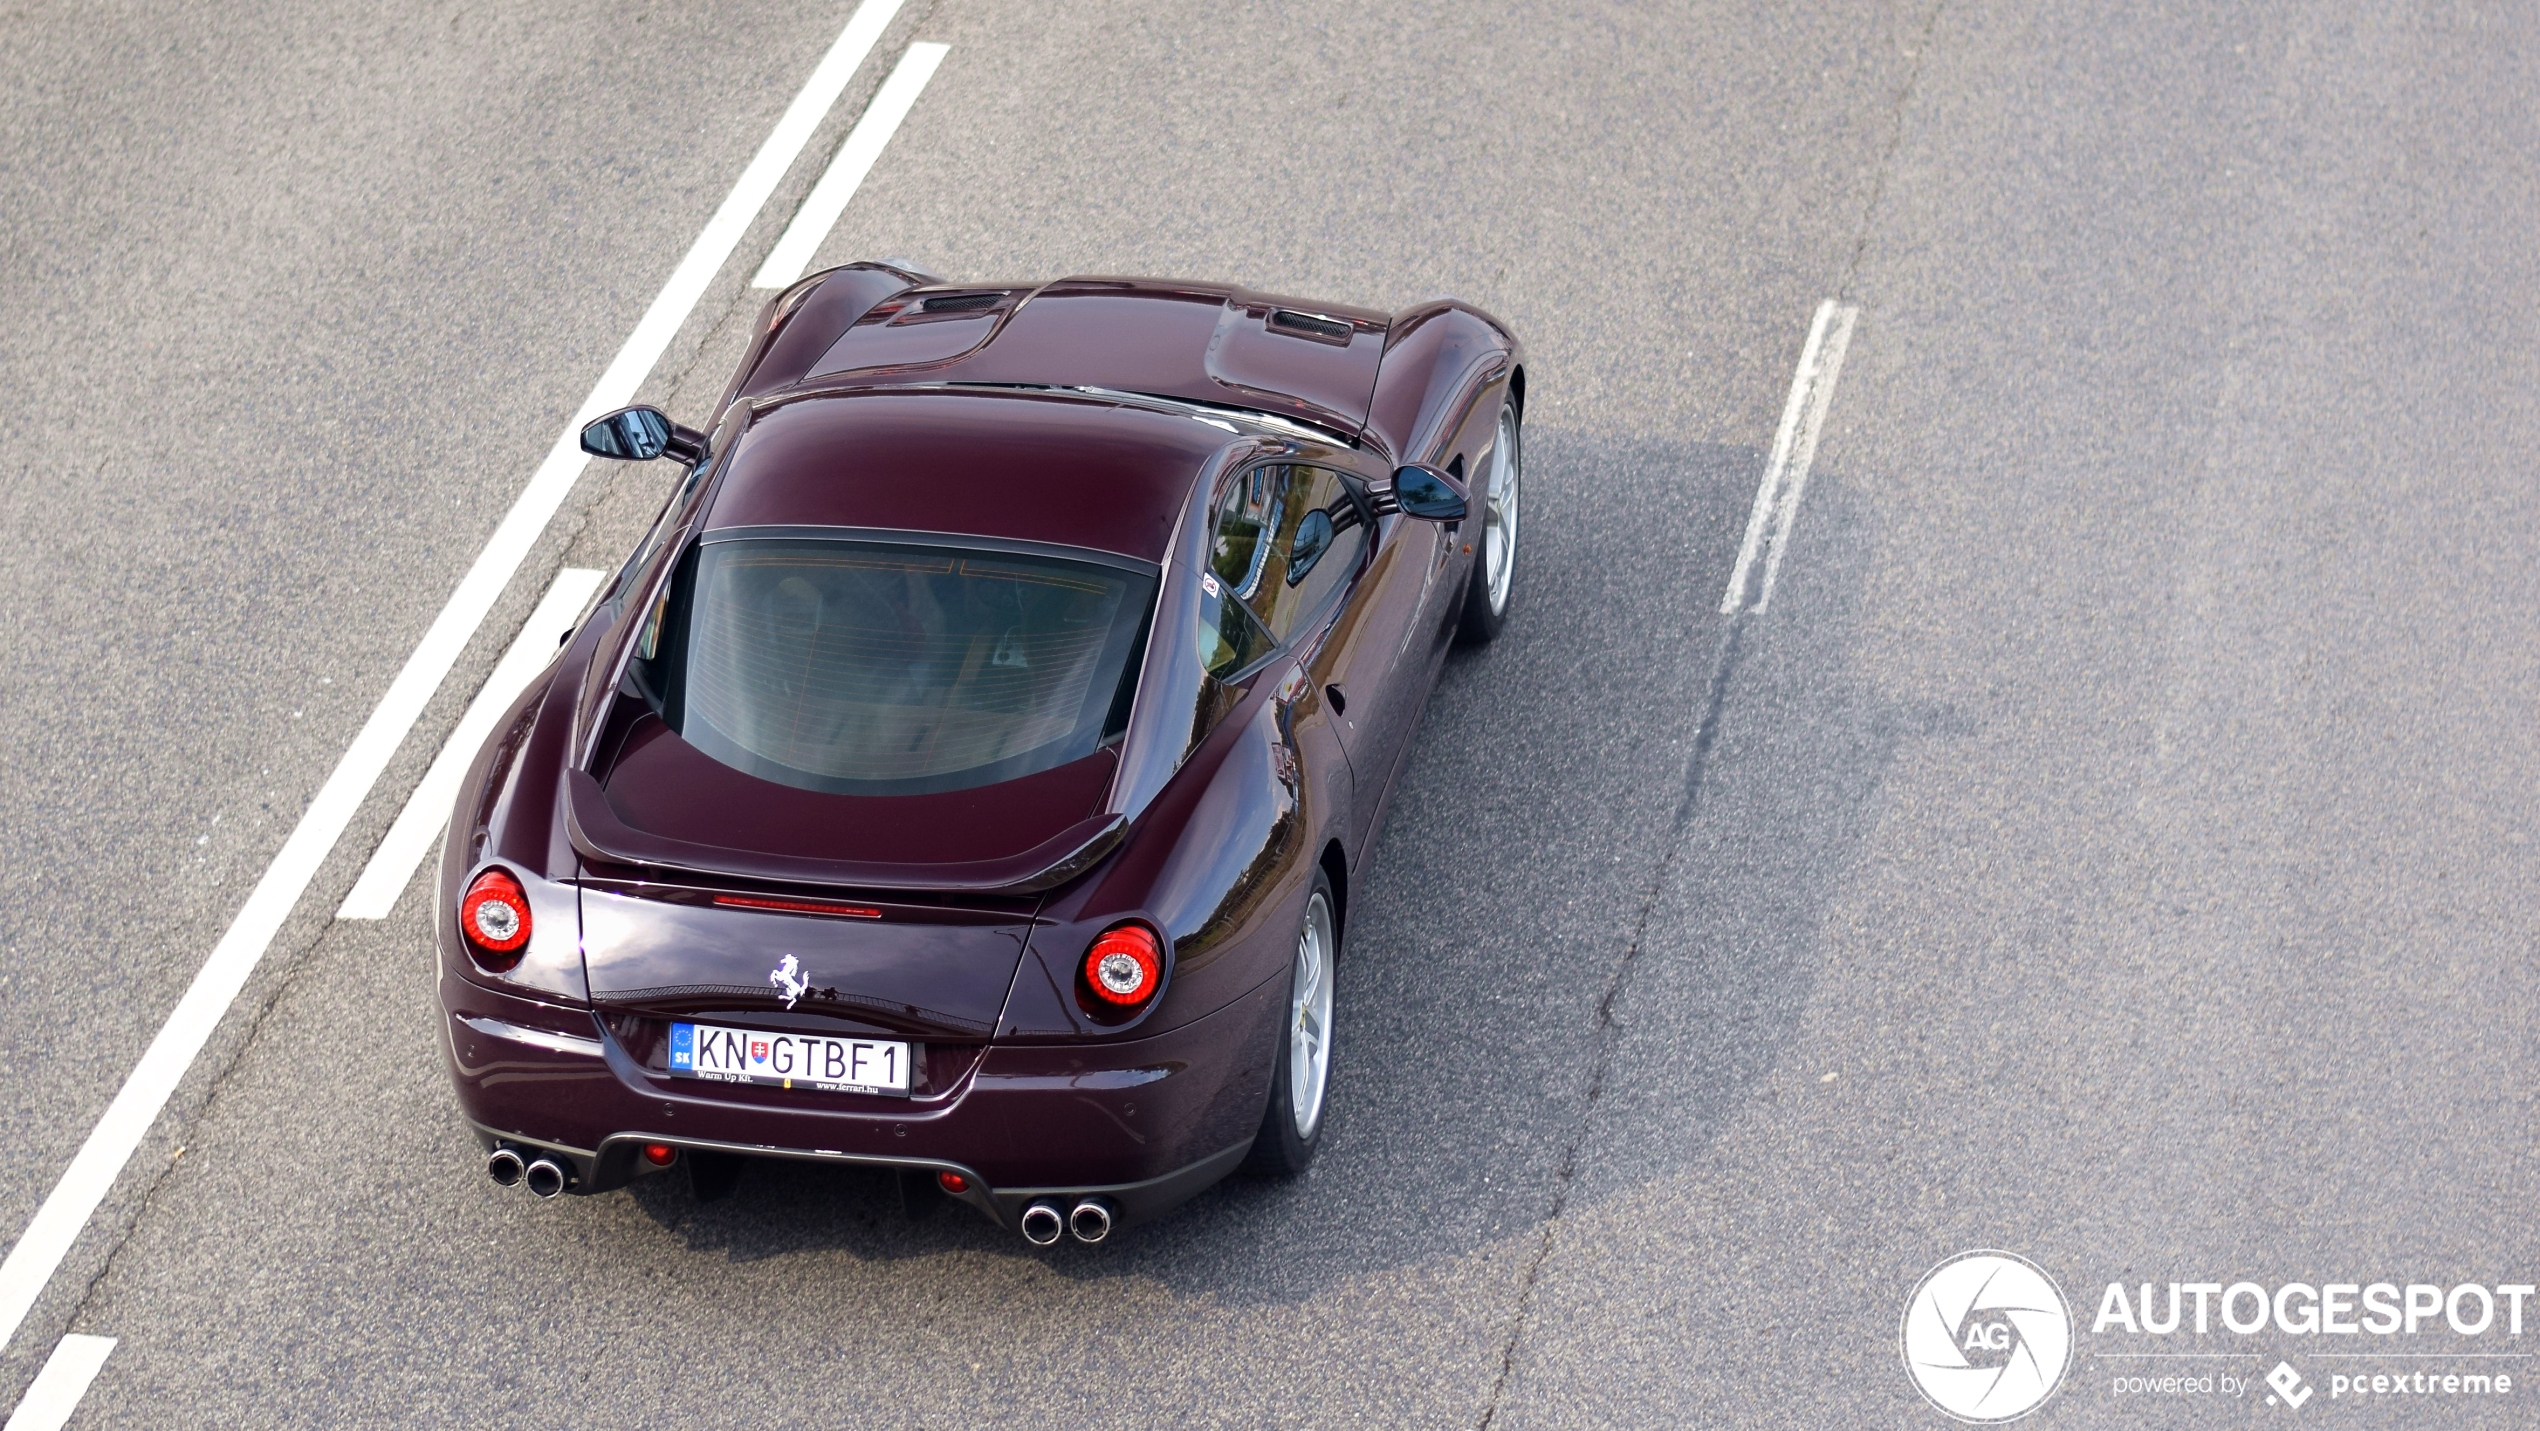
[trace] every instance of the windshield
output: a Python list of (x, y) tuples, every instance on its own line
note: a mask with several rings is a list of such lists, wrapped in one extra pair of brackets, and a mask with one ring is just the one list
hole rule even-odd
[(1121, 735), (1155, 587), (1149, 575), (1091, 560), (870, 541), (784, 538), (708, 541), (695, 551), (639, 650), (638, 673), (667, 720), (691, 744), (721, 762), (764, 779), (830, 793), (888, 795), (960, 790), (1022, 777), (1085, 757)]

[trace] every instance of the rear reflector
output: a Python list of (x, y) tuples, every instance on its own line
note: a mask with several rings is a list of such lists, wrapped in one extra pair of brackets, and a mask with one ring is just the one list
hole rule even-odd
[(656, 1143), (645, 1144), (642, 1150), (645, 1161), (656, 1167), (668, 1167), (676, 1161), (677, 1149), (671, 1145)]
[(949, 1171), (943, 1171), (938, 1174), (937, 1180), (940, 1188), (948, 1194), (958, 1195), (967, 1191), (969, 1187), (969, 1180), (961, 1174)]

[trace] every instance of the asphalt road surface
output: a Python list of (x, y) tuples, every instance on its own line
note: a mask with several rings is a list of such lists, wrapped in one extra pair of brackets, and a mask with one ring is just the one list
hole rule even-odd
[[(2201, 1426), (2248, 1417), (2398, 1426), (2532, 1424), (2540, 1335), (2460, 1334), (2127, 1336), (2099, 1315), (2106, 1285), (2538, 1282), (2538, 781), (2540, 14), (2517, 4), (1756, 3), (1506, 6), (908, 0), (641, 390), (684, 417), (713, 402), (758, 299), (746, 282), (884, 74), (913, 40), (951, 49), (818, 258), (909, 256), (973, 279), (1116, 271), (1207, 277), (1388, 307), (1453, 292), (1501, 314), (1531, 345), (1528, 509), (1511, 627), (1444, 675), (1349, 932), (1327, 1144), (1301, 1183), (1233, 1182), (1102, 1247), (1038, 1250), (957, 1211), (910, 1221), (886, 1177), (771, 1163), (703, 1206), (674, 1179), (545, 1205), (487, 1183), (436, 1054), (422, 882), (377, 924), (330, 917), (396, 810), (557, 568), (610, 566), (649, 517), (667, 473), (591, 470), (531, 553), (0, 1359), (11, 1405), (67, 1332), (117, 1338), (73, 1426), (1944, 1426), (1900, 1361), (1898, 1325), (1925, 1270), (1972, 1247), (2032, 1258), (2074, 1304), (2072, 1367), (2035, 1426)], [(0, 14), (0, 405), (8, 429), (0, 664), (0, 1238), (28, 1222), (515, 495), (851, 13), (844, 0), (790, 7), (145, 2)], [(1830, 298), (1859, 312), (1770, 604), (1720, 609), (1814, 312)], [(2509, 1395), (2329, 1397), (2332, 1374), (2529, 1368)], [(2131, 1394), (2122, 1378), (2186, 1370), (2190, 1390)], [(2279, 1360), (2320, 1399), (2267, 1404)]]

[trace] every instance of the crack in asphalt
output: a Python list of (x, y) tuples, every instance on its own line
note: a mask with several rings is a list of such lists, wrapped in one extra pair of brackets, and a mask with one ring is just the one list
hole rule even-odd
[[(1491, 1431), (1513, 1373), (1516, 1355), (1532, 1319), (1537, 1288), (1567, 1206), (1585, 1137), (1609, 1076), (1620, 1031), (1613, 1014), (1641, 955), (1654, 909), (1674, 871), (1704, 787), (1728, 689), (1741, 658), (1749, 609), (1743, 607), (1728, 618), (1714, 653), (1703, 716), (1696, 730), (1666, 848), (1644, 891), (1627, 946), (1613, 966), (1596, 1007), (1596, 1024), (1588, 1085), (1582, 1111), (1562, 1153), (1541, 1234), (1521, 1280), (1516, 1310), (1478, 1431)], [(1838, 301), (1853, 301), (1854, 286), (1882, 206), (1904, 134), (1906, 113), (1916, 94), (1938, 20), (1948, 0), (1936, 0), (1925, 14), (1910, 51), (1906, 74), (1887, 107), (1891, 129), (1878, 160), (1848, 258), (1835, 290)]]
[(1643, 892), (1629, 941), (1612, 968), (1597, 1005), (1594, 1049), (1582, 1115), (1564, 1149), (1556, 1175), (1552, 1201), (1538, 1242), (1522, 1280), (1514, 1321), (1479, 1429), (1489, 1431), (1513, 1371), (1514, 1359), (1532, 1314), (1535, 1290), (1569, 1199), (1588, 1125), (1604, 1090), (1619, 1037), (1614, 1011), (1644, 946), (1650, 920), (1674, 870), (1702, 792), (1728, 692), (1744, 648), (1747, 613), (1742, 610), (1728, 619), (1714, 652), (1701, 721), (1697, 725), (1664, 853)]
[(1917, 92), (1924, 62), (1929, 53), (1937, 21), (1948, 0), (1934, 0), (1911, 50), (1906, 75), (1888, 109), (1892, 129), (1873, 174), (1871, 192), (1858, 225), (1852, 252), (1835, 291), (1839, 301), (1853, 300), (1853, 288), (1869, 242), (1903, 136), (1905, 113)]

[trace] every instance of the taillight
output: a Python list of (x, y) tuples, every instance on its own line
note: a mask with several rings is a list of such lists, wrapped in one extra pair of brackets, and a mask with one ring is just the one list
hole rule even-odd
[(1088, 991), (1104, 1004), (1123, 1012), (1147, 1002), (1159, 985), (1162, 967), (1161, 952), (1155, 935), (1142, 925), (1122, 924), (1104, 932), (1089, 949), (1082, 968)]
[(490, 867), (470, 884), (460, 907), (460, 925), (464, 938), (480, 955), (491, 956), (487, 963), (506, 964), (523, 949), (531, 936), (532, 918), (527, 898), (518, 881), (504, 869)]

